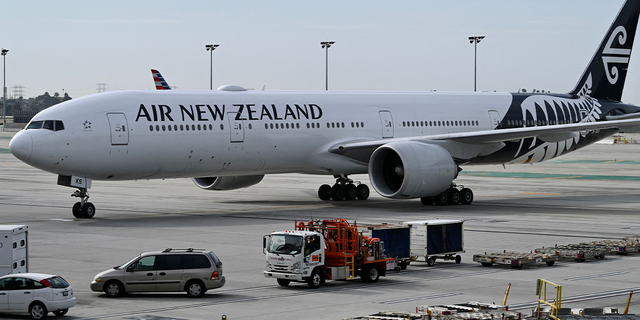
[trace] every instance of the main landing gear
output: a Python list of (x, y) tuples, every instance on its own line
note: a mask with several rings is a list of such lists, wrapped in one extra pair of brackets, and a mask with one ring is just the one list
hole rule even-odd
[(461, 185), (460, 186), (452, 184), (450, 188), (435, 196), (425, 197), (421, 198), (422, 204), (427, 205), (435, 204), (440, 206), (447, 205), (454, 205), (463, 204), (468, 205), (472, 203), (474, 198), (472, 190)]
[(89, 195), (86, 188), (78, 188), (79, 190), (75, 192), (70, 196), (75, 197), (79, 197), (81, 202), (76, 202), (73, 207), (72, 210), (74, 217), (79, 218), (93, 218), (95, 214), (95, 207), (92, 203), (87, 201), (89, 199)]
[(332, 200), (336, 201), (357, 199), (362, 200), (366, 200), (370, 194), (370, 190), (368, 186), (359, 182), (354, 183), (354, 181), (342, 175), (337, 177), (336, 182), (333, 186), (326, 184), (322, 185), (318, 190), (318, 195), (321, 200)]

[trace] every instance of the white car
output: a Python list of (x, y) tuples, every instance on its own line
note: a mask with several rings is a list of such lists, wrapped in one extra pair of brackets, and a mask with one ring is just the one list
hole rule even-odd
[(62, 316), (66, 314), (69, 308), (73, 307), (76, 303), (76, 299), (73, 295), (73, 290), (69, 283), (59, 276), (49, 274), (31, 273), (21, 273), (17, 274), (12, 274), (0, 277), (0, 312), (21, 313), (29, 313), (33, 319), (42, 319), (46, 317), (48, 312), (52, 312), (57, 316)]

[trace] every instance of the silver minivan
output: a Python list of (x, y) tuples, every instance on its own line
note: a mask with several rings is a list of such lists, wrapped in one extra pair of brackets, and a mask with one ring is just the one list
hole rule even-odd
[(168, 292), (185, 291), (191, 297), (200, 297), (208, 290), (223, 287), (225, 283), (221, 261), (213, 252), (200, 249), (173, 249), (169, 248), (163, 251), (145, 252), (121, 265), (99, 273), (95, 277), (90, 286), (92, 291), (105, 292), (108, 296), (115, 297), (123, 295), (129, 292)]

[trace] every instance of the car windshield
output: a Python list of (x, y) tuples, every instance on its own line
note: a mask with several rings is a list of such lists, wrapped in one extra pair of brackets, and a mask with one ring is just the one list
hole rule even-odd
[(54, 288), (66, 288), (70, 286), (68, 282), (61, 277), (57, 276), (47, 279), (47, 280), (51, 285)]
[(272, 235), (269, 240), (269, 244), (267, 249), (269, 253), (284, 254), (289, 254), (293, 255), (301, 253), (303, 241), (303, 237), (296, 235)]
[(135, 257), (123, 264), (118, 266), (114, 267), (114, 269), (119, 269), (129, 265), (130, 264), (134, 261), (138, 259), (141, 255), (139, 255)]

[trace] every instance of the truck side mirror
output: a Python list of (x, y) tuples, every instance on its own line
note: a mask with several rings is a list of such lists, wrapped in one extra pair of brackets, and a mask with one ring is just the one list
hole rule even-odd
[(264, 237), (263, 235), (263, 254), (266, 254), (267, 236), (268, 237), (266, 234)]

